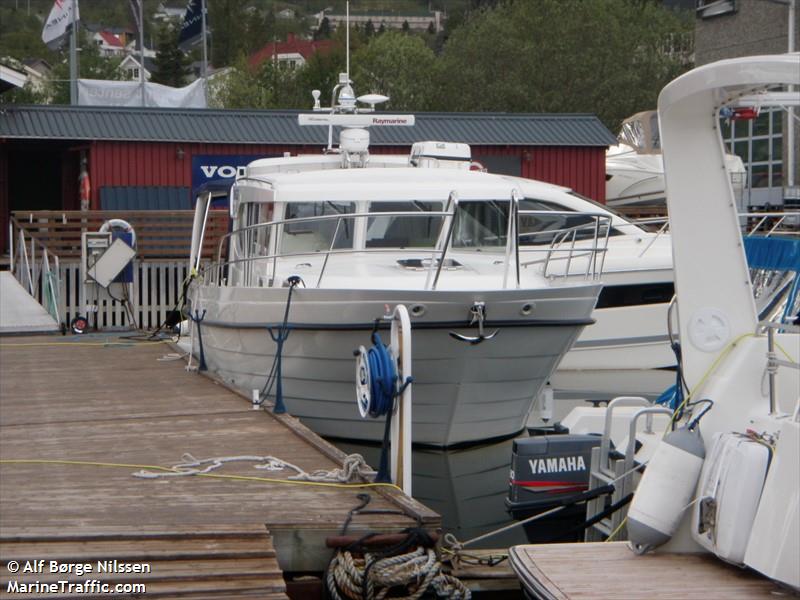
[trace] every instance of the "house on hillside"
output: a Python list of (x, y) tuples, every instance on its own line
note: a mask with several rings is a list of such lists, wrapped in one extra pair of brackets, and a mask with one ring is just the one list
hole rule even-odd
[(123, 47), (127, 46), (136, 40), (136, 32), (132, 29), (128, 27), (110, 27), (100, 23), (83, 23), (82, 26), (89, 34), (92, 39), (97, 43), (97, 34), (104, 32), (116, 37), (121, 43)]
[(4, 57), (0, 63), (0, 92), (16, 88), (22, 88), (28, 84), (33, 91), (42, 91), (49, 76), (52, 70), (51, 65), (43, 59), (28, 59), (21, 61), (8, 57)]
[(91, 39), (99, 48), (100, 55), (106, 58), (122, 56), (126, 51), (125, 46), (120, 38), (109, 31), (105, 30), (101, 30), (93, 34)]
[[(376, 30), (382, 25), (387, 29), (402, 29), (406, 22), (411, 31), (427, 31), (432, 25), (435, 32), (439, 33), (443, 29), (445, 16), (441, 11), (425, 11), (413, 14), (402, 14), (385, 11), (375, 11), (368, 14), (355, 14), (351, 12), (349, 18), (351, 25), (364, 28), (368, 22), (371, 22)], [(319, 28), (324, 18), (328, 19), (329, 24), (332, 29), (346, 23), (347, 17), (343, 14), (332, 14), (327, 9), (314, 15), (317, 21), (315, 29)]]
[[(134, 54), (129, 54), (123, 59), (118, 68), (124, 75), (123, 79), (138, 81), (140, 78), (141, 63), (139, 53)], [(155, 62), (154, 58), (145, 55), (144, 60), (144, 76), (145, 80), (150, 80), (155, 68)]]
[(286, 40), (282, 42), (270, 42), (254, 53), (249, 57), (248, 63), (251, 68), (256, 68), (268, 60), (272, 60), (284, 64), (292, 68), (302, 67), (310, 57), (317, 52), (329, 53), (336, 43), (332, 40), (307, 40), (296, 37), (294, 33), (289, 33)]

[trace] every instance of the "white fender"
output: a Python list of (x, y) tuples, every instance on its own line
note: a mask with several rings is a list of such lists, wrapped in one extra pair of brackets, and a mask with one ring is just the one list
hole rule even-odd
[(643, 553), (667, 542), (676, 531), (684, 512), (688, 508), (695, 490), (705, 457), (705, 449), (698, 428), (683, 427), (670, 433), (661, 440), (648, 464), (637, 489), (627, 517), (628, 538), (634, 551), (638, 553)]

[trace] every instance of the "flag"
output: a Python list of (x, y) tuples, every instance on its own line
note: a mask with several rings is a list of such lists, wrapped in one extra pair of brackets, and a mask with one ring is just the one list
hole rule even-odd
[(130, 7), (132, 12), (136, 28), (137, 33), (141, 31), (142, 25), (139, 20), (141, 6), (140, 5), (141, 0), (129, 0)]
[(74, 20), (77, 21), (80, 17), (77, 5), (76, 0), (55, 0), (54, 4), (44, 25), (42, 33), (42, 40), (50, 49), (55, 50), (60, 46), (72, 24), (73, 18), (73, 10), (75, 10)]
[(181, 48), (185, 49), (189, 46), (197, 42), (202, 35), (202, 16), (203, 4), (202, 0), (190, 0), (185, 13), (178, 41)]

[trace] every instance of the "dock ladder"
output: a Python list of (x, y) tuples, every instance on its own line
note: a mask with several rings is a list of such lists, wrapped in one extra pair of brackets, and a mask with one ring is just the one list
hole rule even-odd
[[(673, 414), (670, 409), (655, 406), (645, 398), (624, 396), (612, 399), (606, 409), (603, 433), (600, 446), (592, 449), (589, 483), (589, 490), (611, 484), (615, 489), (610, 497), (600, 496), (587, 502), (587, 519), (599, 514), (609, 506), (618, 502), (634, 490), (638, 481), (638, 474), (634, 469), (637, 446), (636, 440), (637, 426), (642, 416), (646, 417), (643, 433), (653, 435), (653, 414)], [(616, 540), (625, 539), (625, 530), (618, 531), (627, 515), (627, 508), (623, 507), (587, 528), (585, 534), (585, 542), (603, 541), (616, 531)], [(626, 450), (623, 456), (619, 459), (619, 453), (612, 449), (611, 437), (614, 421), (613, 417), (614, 409), (622, 406), (642, 408), (628, 416), (622, 416), (618, 418), (628, 419), (628, 434)]]

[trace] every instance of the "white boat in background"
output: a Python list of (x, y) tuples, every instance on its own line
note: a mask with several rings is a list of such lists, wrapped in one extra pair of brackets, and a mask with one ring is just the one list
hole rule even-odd
[[(686, 398), (673, 415), (671, 426), (648, 459), (625, 522), (631, 549), (638, 553), (711, 553), (720, 559), (752, 570), (795, 592), (800, 591), (800, 334), (793, 311), (775, 323), (760, 322), (730, 180), (724, 168), (725, 151), (716, 126), (722, 110), (756, 102), (760, 105), (799, 106), (800, 53), (725, 60), (699, 67), (670, 83), (658, 97), (677, 294), (678, 326), (682, 349)], [(545, 597), (560, 584), (539, 576), (520, 546), (510, 550), (511, 563), (531, 597)], [(800, 276), (800, 240), (766, 240), (778, 256), (779, 267)], [(679, 595), (685, 579), (664, 592)], [(637, 582), (631, 582), (631, 595), (637, 595)], [(657, 556), (648, 563), (658, 570)], [(713, 235), (709, 235), (708, 223), (714, 223)]]
[[(617, 208), (636, 206), (654, 206), (665, 207), (666, 197), (663, 161), (657, 111), (652, 110), (637, 113), (624, 121), (618, 136), (618, 144), (609, 148), (606, 154), (606, 201), (609, 206)], [(725, 166), (730, 176), (737, 204), (741, 208), (741, 201), (746, 185), (746, 170), (741, 159), (737, 155), (725, 154)]]
[[(588, 324), (601, 287), (598, 280), (610, 218), (602, 211), (581, 214), (580, 234), (553, 239), (554, 233), (520, 229), (555, 212), (528, 210), (519, 181), (472, 170), (468, 147), (461, 144), (420, 143), (409, 156), (368, 156), (368, 126), (374, 121), (368, 109), (359, 111), (346, 74), (334, 94), (339, 103), (335, 110), (299, 116), (301, 124), (343, 125), (338, 153), (259, 160), (250, 164), (231, 190), (232, 232), (224, 238), (215, 264), (200, 269), (199, 255), (210, 196), (197, 202), (190, 266), (200, 270), (190, 289), (191, 312), (202, 321), (198, 327), (208, 367), (226, 381), (264, 400), (274, 379), (288, 410), (322, 435), (375, 441), (383, 436), (383, 421), (361, 418), (355, 400), (354, 349), (369, 343), (371, 331), (400, 303), (408, 307), (414, 331), (414, 383), (413, 442), (446, 447), (514, 434), (524, 429), (534, 399), (584, 327)], [(382, 115), (374, 122), (408, 124), (414, 117)], [(547, 243), (535, 244), (540, 235)]]

